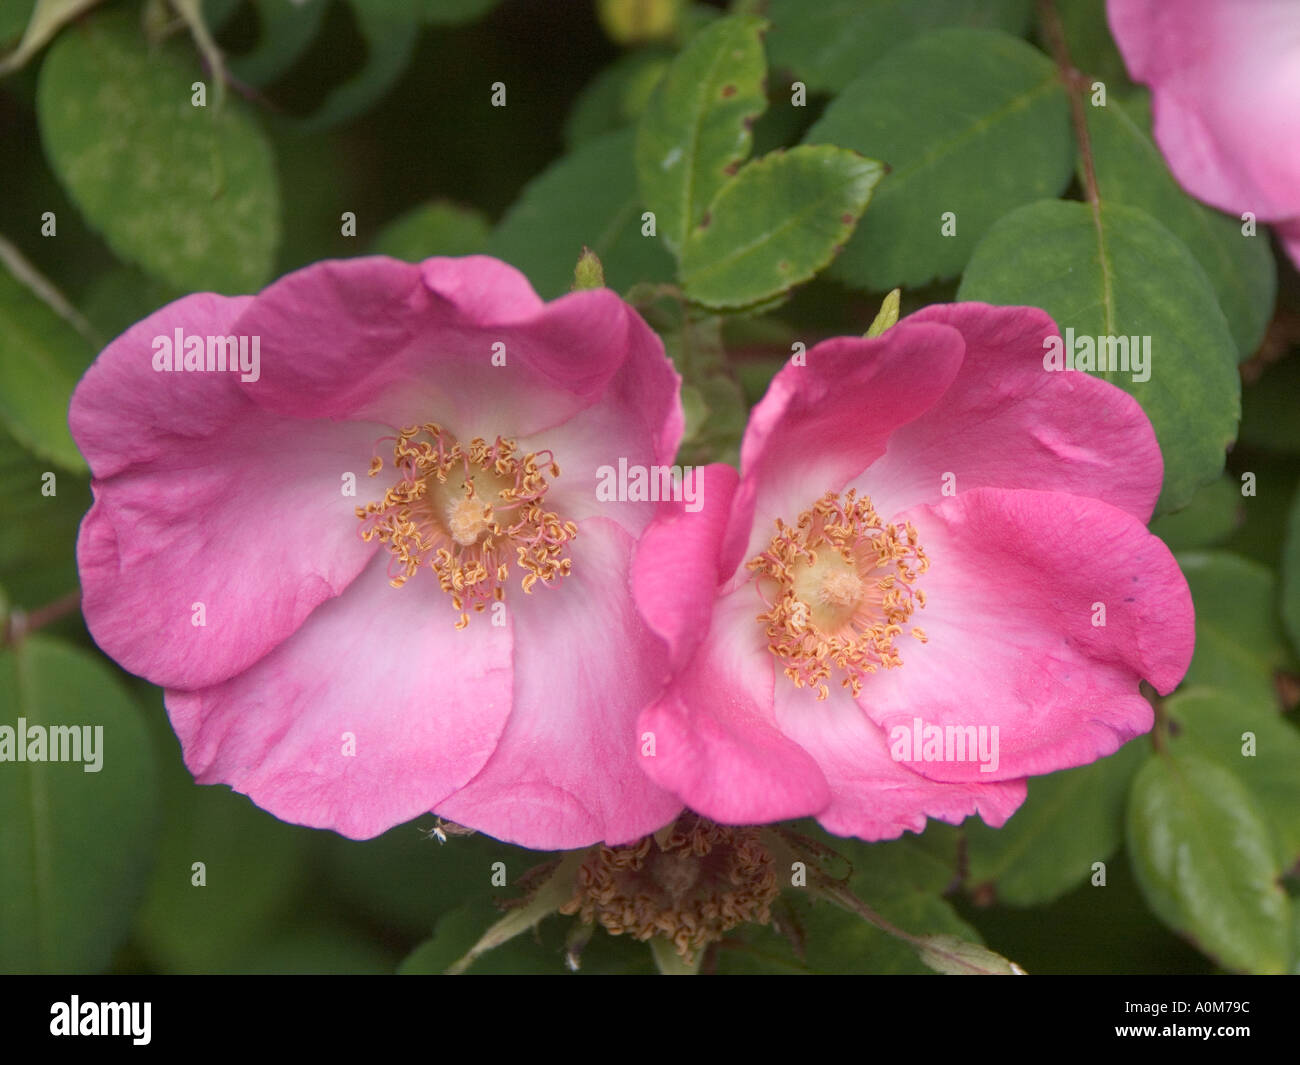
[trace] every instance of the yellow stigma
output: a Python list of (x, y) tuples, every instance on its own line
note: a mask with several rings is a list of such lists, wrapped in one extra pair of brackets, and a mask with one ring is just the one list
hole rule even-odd
[[(903, 633), (916, 607), (924, 607), (924, 593), (913, 585), (929, 564), (913, 527), (882, 524), (868, 497), (849, 491), (843, 496), (829, 492), (791, 526), (777, 519), (777, 532), (765, 551), (747, 564), (757, 574), (758, 589), (768, 609), (758, 616), (769, 642), (769, 650), (785, 663), (784, 673), (799, 687), (817, 687), (819, 700), (829, 696), (827, 681), (836, 667), (844, 674), (841, 684), (857, 696), (866, 674), (903, 665), (893, 640)], [(925, 643), (925, 632), (911, 625), (910, 634)]]
[(447, 529), (458, 545), (467, 546), (477, 543), (479, 539), (491, 529), (491, 507), (477, 497), (465, 496), (450, 503), (445, 509)]
[[(469, 624), (469, 611), (482, 612), (490, 602), (502, 601), (512, 566), (524, 571), (519, 584), (527, 594), (539, 580), (547, 585), (571, 572), (571, 560), (563, 557), (578, 528), (542, 506), (550, 482), (561, 473), (549, 452), (521, 455), (514, 441), (498, 437), (492, 445), (477, 437), (465, 446), (435, 423), (404, 428), (395, 439), (392, 464), (400, 477), (380, 501), (356, 508), (364, 541), (376, 539), (390, 547), (390, 584), (399, 588), (422, 568), (431, 570), (459, 613), (457, 629)], [(374, 457), (368, 474), (375, 477), (385, 468), (383, 458)]]

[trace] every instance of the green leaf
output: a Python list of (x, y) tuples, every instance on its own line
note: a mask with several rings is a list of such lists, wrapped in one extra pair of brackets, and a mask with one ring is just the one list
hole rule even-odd
[(1224, 552), (1184, 552), (1177, 556), (1192, 593), (1196, 617), (1196, 650), (1184, 682), (1186, 686), (1205, 686), (1235, 692), (1244, 700), (1258, 705), (1273, 705), (1275, 701), (1273, 674), (1288, 662), (1287, 650), (1275, 619), (1275, 580), (1273, 574), (1261, 564)]
[(1108, 371), (1095, 374), (1128, 391), (1141, 403), (1155, 430), (1165, 462), (1164, 486), (1157, 507), (1160, 514), (1186, 506), (1196, 489), (1223, 470), (1225, 449), (1233, 440), (1239, 412), (1239, 380), (1236, 370), (1236, 347), (1204, 273), (1189, 251), (1166, 229), (1139, 209), (1121, 205), (1044, 201), (1018, 209), (995, 224), (976, 248), (960, 285), (958, 299), (1041, 307), (1053, 317), (1064, 336), (1071, 328), (1076, 338), (1150, 337), (1149, 380), (1135, 382), (1138, 372)]
[(747, 420), (748, 410), (740, 387), (728, 373), (722, 371), (702, 378), (695, 384), (683, 383), (683, 402), (686, 409), (685, 427), (677, 461), (682, 464), (699, 465), (717, 461), (739, 465), (740, 446)]
[(241, 56), (228, 58), (228, 68), (234, 79), (246, 85), (261, 87), (268, 85), (284, 75), (305, 52), (317, 35), (329, 4), (315, 0), (298, 4), (291, 0), (261, 0), (257, 7), (260, 30), (256, 46)]
[(81, 302), (81, 309), (94, 328), (104, 337), (117, 337), (137, 322), (184, 295), (182, 291), (146, 275), (134, 267), (117, 265), (98, 273), (91, 279)]
[[(814, 824), (792, 826), (834, 853), (822, 866), (826, 874), (839, 878), (848, 872), (847, 889), (901, 931), (915, 936), (942, 935), (979, 945), (982, 941), (977, 931), (963, 921), (939, 894), (954, 885), (959, 861), (960, 832), (952, 826), (931, 821), (922, 835), (908, 834), (898, 840), (870, 844), (851, 838), (831, 837)], [(861, 917), (811, 895), (810, 890), (793, 889), (772, 905), (776, 928), (743, 927), (717, 951), (718, 972), (881, 973), (930, 973), (913, 944), (882, 932)]]
[[(19, 45), (14, 51), (0, 59), (0, 77), (19, 69), (67, 24), (101, 0), (37, 0), (31, 12)], [(5, 20), (13, 17), (21, 11), (23, 4), (6, 5)], [(0, 43), (4, 42), (8, 35), (5, 24), (0, 21)]]
[(384, 226), (375, 238), (371, 251), (415, 263), (433, 256), (463, 256), (481, 252), (489, 239), (489, 226), (486, 218), (479, 210), (464, 207), (445, 201), (435, 201), (417, 207)]
[[(205, 24), (211, 28), (213, 32), (220, 32), (225, 30), (242, 5), (243, 0), (201, 0), (201, 14)], [(168, 14), (164, 8), (163, 15)]]
[(429, 24), (452, 26), (476, 20), (484, 16), (498, 4), (501, 0), (422, 0), (423, 19)]
[[(155, 972), (182, 973), (229, 971), (293, 913), (295, 896), (306, 883), (311, 848), (320, 841), (317, 832), (280, 822), (225, 786), (199, 786), (182, 762), (179, 748), (160, 704), (149, 721), (165, 751), (161, 774), (164, 813), (157, 858), (148, 890), (136, 916), (135, 938)], [(202, 863), (203, 885), (197, 885), (195, 863)]]
[(660, 294), (657, 300), (649, 298), (638, 306), (648, 323), (661, 337), (667, 354), (682, 378), (682, 394), (685, 422), (676, 462), (685, 465), (700, 465), (715, 461), (738, 463), (740, 443), (748, 417), (748, 405), (728, 363), (722, 336), (722, 319), (718, 316), (699, 316), (691, 313), (678, 294)]
[[(892, 893), (876, 891), (865, 900), (883, 917), (901, 930), (915, 936), (948, 935), (969, 943), (982, 944), (983, 940), (979, 932), (960, 917), (948, 902), (934, 893), (921, 890), (905, 890)], [(929, 973), (931, 968), (918, 956), (915, 947), (866, 925), (861, 919), (848, 915), (861, 928), (870, 933), (866, 940), (872, 944), (872, 960), (867, 971), (886, 973)], [(838, 943), (830, 943), (818, 949), (818, 953), (842, 954)]]
[(0, 653), (0, 723), (15, 746), (20, 719), (29, 739), (24, 752), (30, 754), (32, 729), (44, 729), (44, 756), (53, 754), (54, 728), (77, 728), (78, 746), (89, 728), (94, 758), (87, 758), (87, 748), (71, 750), (83, 760), (0, 762), (0, 899), (0, 972), (88, 973), (107, 968), (112, 951), (124, 938), (153, 853), (157, 801), (153, 747), (138, 710), (114, 673), (101, 659), (37, 634)]
[(587, 142), (574, 152), (561, 158), (526, 186), (521, 196), (491, 234), (486, 251), (524, 271), (543, 298), (552, 299), (570, 291), (573, 267), (585, 245), (601, 258), (609, 287), (621, 291), (640, 281), (671, 281), (674, 263), (657, 238), (641, 235), (643, 205), (637, 188), (633, 157), (634, 129), (624, 129)]
[(279, 233), (279, 197), (270, 147), (260, 131), (233, 98), (220, 110), (191, 106), (191, 83), (203, 76), (195, 63), (174, 50), (148, 51), (129, 13), (116, 11), (86, 21), (60, 37), (41, 66), (36, 108), (43, 143), (50, 165), (91, 226), (101, 233), (117, 256), (182, 289), (239, 293), (257, 290), (268, 278)]
[(684, 291), (691, 300), (712, 307), (737, 307), (755, 304), (809, 279), (830, 261), (852, 232), (882, 174), (881, 165), (852, 151), (826, 146), (801, 146), (786, 152), (775, 152), (748, 164), (714, 197), (704, 222), (691, 231), (681, 254), (680, 273)]
[(65, 470), (84, 471), (87, 465), (73, 443), (67, 424), (67, 405), (75, 385), (94, 357), (85, 338), (0, 266), (0, 418), (14, 437), (36, 454)]
[(1239, 221), (1199, 204), (1180, 188), (1141, 120), (1132, 116), (1118, 100), (1110, 98), (1104, 107), (1085, 106), (1096, 177), (1102, 203), (1117, 203), (1139, 208), (1163, 225), (1189, 249), (1205, 272), (1222, 308), (1242, 359), (1249, 357), (1258, 347), (1272, 313), (1276, 290), (1276, 266), (1266, 235), (1244, 236)]
[[(398, 826), (374, 839), (360, 841), (330, 837), (327, 856), (331, 882), (351, 909), (359, 910), (373, 921), (411, 933), (425, 935), (434, 927), (439, 916), (469, 899), (492, 893), (510, 897), (504, 892), (491, 892), (490, 883), (493, 862), (500, 861), (519, 873), (542, 862), (544, 857), (515, 848), (482, 835), (449, 838), (446, 843), (438, 843), (413, 823)], [(456, 957), (473, 945), (470, 939)]]
[(1300, 491), (1298, 491), (1292, 503), (1286, 524), (1281, 565), (1281, 615), (1293, 649), (1300, 653)]
[(1092, 764), (1029, 779), (1027, 801), (1000, 830), (971, 819), (965, 826), (970, 886), (994, 885), (998, 901), (1016, 906), (1031, 906), (1053, 901), (1089, 879), (1093, 862), (1107, 861), (1122, 843), (1125, 801), (1130, 783), (1149, 746), (1141, 740), (1130, 742), (1114, 754)]
[(394, 971), (397, 959), (371, 933), (356, 931), (338, 924), (307, 920), (295, 923), (286, 929), (278, 928), (265, 939), (260, 939), (245, 953), (224, 969), (228, 973), (263, 975), (316, 975), (388, 975)]
[(1300, 855), (1300, 731), (1285, 721), (1273, 705), (1248, 702), (1239, 692), (1208, 688), (1184, 688), (1167, 700), (1165, 714), (1176, 724), (1170, 744), (1175, 751), (1189, 745), (1196, 753), (1230, 771), (1248, 789), (1277, 839), (1279, 867), (1292, 868)]
[[(881, 931), (860, 918), (825, 901), (813, 901), (802, 892), (785, 894), (774, 907), (788, 936), (769, 926), (743, 926), (715, 950), (717, 974), (777, 973), (784, 974), (927, 974), (932, 971), (919, 959), (916, 948)], [(868, 897), (866, 901), (880, 914), (903, 931), (916, 935), (951, 935), (968, 942), (981, 943), (980, 933), (961, 919), (947, 902), (932, 893), (904, 890)]]
[[(566, 939), (580, 927), (575, 919), (558, 917), (546, 919), (530, 933), (520, 935), (478, 957), (467, 970), (468, 975), (491, 974), (573, 975), (565, 965)], [(501, 912), (481, 893), (476, 893), (473, 900), (445, 913), (438, 923), (433, 936), (419, 945), (400, 965), (398, 971), (402, 975), (441, 975), (471, 949), (483, 932), (501, 918)], [(649, 946), (628, 936), (611, 936), (598, 929), (582, 952), (578, 975), (625, 974), (647, 975), (655, 971)]]
[(0, 44), (6, 44), (11, 41), (17, 41), (23, 34), (31, 19), (37, 0), (15, 0), (0, 6)]
[(984, 907), (982, 897), (963, 899), (960, 907), (979, 928), (990, 945), (1035, 975), (1120, 972), (1125, 973), (1203, 973), (1212, 969), (1212, 963), (1159, 921), (1144, 900), (1127, 853), (1123, 850), (1107, 864), (1105, 888), (1086, 882), (1052, 903), (1027, 908), (993, 905)]
[[(45, 462), (35, 459), (0, 429), (0, 509), (6, 519), (0, 523), (0, 577), (13, 601), (26, 608), (36, 607), (75, 590), (78, 579), (75, 558), (78, 525), (92, 501), (87, 477), (49, 470)], [(52, 482), (45, 475), (55, 474)]]
[(1055, 0), (1068, 48), (1071, 64), (1085, 76), (1103, 81), (1106, 86), (1108, 101), (1117, 93), (1129, 91), (1133, 84), (1129, 79), (1124, 61), (1110, 34), (1106, 11), (1106, 0)]
[(538, 882), (528, 895), (489, 927), (466, 953), (454, 963), (449, 972), (463, 972), (483, 955), (491, 952), (524, 933), (532, 930), (545, 919), (553, 915), (573, 896), (575, 879), (587, 855), (585, 851), (571, 851), (562, 855), (557, 863)]
[(1139, 772), (1132, 790), (1128, 812), (1128, 849), (1142, 892), (1158, 917), (1227, 968), (1258, 973), (1282, 973), (1290, 960), (1291, 904), (1282, 888), (1269, 830), (1249, 793), (1232, 773), (1192, 753), (1154, 755)]
[(343, 123), (366, 112), (390, 90), (405, 70), (414, 52), (419, 36), (421, 9), (419, 0), (348, 0), (361, 35), (365, 42), (366, 63), (358, 73), (342, 84), (331, 89), (318, 109), (300, 124), (305, 132), (316, 132)]
[(1007, 959), (983, 946), (952, 935), (932, 935), (924, 938), (921, 945), (920, 954), (922, 961), (931, 968), (946, 975), (1025, 975), (1025, 971)]
[(649, 98), (667, 70), (672, 54), (660, 48), (645, 48), (622, 56), (604, 69), (580, 91), (564, 123), (565, 144), (571, 149), (582, 143), (635, 121), (643, 113)]
[(1240, 443), (1292, 455), (1300, 454), (1300, 419), (1295, 416), (1297, 398), (1300, 394), (1300, 352), (1293, 351), (1290, 355), (1265, 367), (1259, 378), (1243, 389)]
[(813, 91), (835, 92), (843, 89), (868, 66), (926, 30), (949, 26), (1002, 30), (1014, 35), (1022, 34), (1030, 22), (1032, 0), (929, 0), (921, 5), (912, 0), (821, 0), (813, 5), (804, 0), (770, 0), (765, 11), (773, 26), (767, 42), (773, 68), (790, 73)]
[(1237, 526), (1243, 501), (1238, 484), (1226, 474), (1198, 489), (1184, 508), (1157, 518), (1150, 524), (1150, 531), (1162, 539), (1171, 550), (1178, 551), (1213, 546), (1225, 540)]
[(994, 31), (955, 29), (932, 32), (893, 50), (844, 89), (803, 139), (810, 144), (835, 144), (883, 161), (890, 169), (872, 210), (832, 268), (831, 275), (853, 286), (879, 291), (899, 286), (917, 286), (961, 272), (978, 241), (993, 223), (1015, 207), (1061, 193), (1069, 183), (1074, 155), (1066, 96), (1053, 63), (1025, 42)]
[(1222, 548), (1259, 562), (1270, 569), (1276, 570), (1281, 566), (1284, 534), (1288, 511), (1296, 492), (1300, 490), (1300, 465), (1294, 457), (1243, 448), (1234, 471), (1242, 498), (1241, 510), (1242, 519)]
[(751, 406), (757, 403), (766, 392), (773, 378), (785, 364), (784, 360), (774, 359), (753, 359), (738, 363), (734, 368), (734, 372), (741, 387), (744, 399), (747, 405)]
[(957, 827), (930, 820), (921, 836), (909, 833), (896, 840), (867, 844), (854, 839), (831, 839), (828, 845), (852, 863), (851, 883), (856, 895), (869, 901), (892, 895), (915, 893), (938, 895), (952, 887), (957, 877), (961, 833)]
[[(399, 975), (442, 975), (459, 962), (473, 949), (485, 932), (503, 920), (502, 911), (492, 906), (487, 898), (481, 896), (447, 913), (439, 920), (433, 936), (420, 945), (403, 962), (398, 969)], [(554, 942), (544, 946), (537, 931), (518, 935), (477, 956), (463, 971), (474, 974), (518, 975), (524, 974), (553, 975), (565, 973), (562, 951)], [(552, 926), (569, 923), (551, 918), (543, 920), (548, 932)]]
[[(447, 913), (438, 923), (433, 935), (417, 946), (398, 968), (398, 975), (442, 975), (473, 946), (482, 932), (500, 917), (500, 911), (493, 908), (487, 898), (478, 898)], [(485, 962), (493, 960), (498, 954), (489, 953), (479, 960), (475, 971), (480, 971)], [(502, 949), (509, 949), (509, 943)]]
[(691, 230), (701, 221), (714, 198), (751, 152), (751, 122), (767, 108), (764, 86), (766, 65), (760, 38), (766, 21), (750, 15), (721, 19), (702, 30), (676, 58), (654, 92), (639, 124), (636, 146), (636, 168), (642, 198), (656, 216), (657, 232), (669, 249), (681, 254)]

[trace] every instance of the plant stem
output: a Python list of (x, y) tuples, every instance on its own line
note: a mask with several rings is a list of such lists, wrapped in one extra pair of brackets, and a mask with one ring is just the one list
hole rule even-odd
[(71, 326), (94, 347), (99, 348), (105, 343), (93, 327), (62, 293), (6, 238), (0, 235), (0, 262), (11, 275)]
[(1080, 71), (1074, 67), (1070, 57), (1062, 23), (1053, 0), (1039, 0), (1038, 7), (1040, 21), (1052, 55), (1066, 88), (1074, 131), (1082, 163), (1085, 197), (1095, 210), (1100, 206), (1100, 200), (1084, 106), (1080, 91), (1086, 83)]
[(28, 613), (13, 609), (0, 632), (0, 646), (16, 645), (30, 632), (43, 627), (77, 611), (81, 603), (81, 591), (77, 590), (67, 594)]

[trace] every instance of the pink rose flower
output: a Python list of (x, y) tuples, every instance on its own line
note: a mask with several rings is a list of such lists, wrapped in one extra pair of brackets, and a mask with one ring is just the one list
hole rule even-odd
[(1177, 180), (1190, 194), (1229, 213), (1253, 212), (1259, 220), (1273, 223), (1291, 259), (1300, 267), (1300, 8), (1291, 0), (1107, 0), (1111, 31), (1132, 77), (1151, 88), (1155, 139)]
[(146, 318), (109, 345), (81, 381), (71, 402), (70, 427), (92, 470), (95, 501), (80, 530), (78, 554), (87, 624), (99, 645), (126, 668), (160, 685), (187, 764), (200, 783), (227, 783), (282, 819), (366, 838), (429, 810), (506, 840), (545, 850), (626, 841), (658, 829), (680, 806), (641, 773), (634, 740), (636, 715), (662, 688), (667, 652), (635, 612), (627, 581), (633, 544), (653, 515), (654, 503), (598, 500), (598, 467), (621, 458), (648, 465), (671, 462), (682, 431), (679, 380), (654, 332), (610, 290), (583, 291), (544, 304), (517, 270), (487, 257), (408, 264), (381, 257), (323, 262), (289, 275), (254, 297), (187, 296)]
[(1091, 762), (1152, 727), (1153, 709), (1137, 688), (1144, 677), (1165, 694), (1177, 685), (1190, 661), (1194, 636), (1190, 591), (1169, 550), (1145, 528), (1162, 483), (1162, 461), (1150, 423), (1133, 397), (1087, 373), (1045, 371), (1044, 347), (1057, 328), (1042, 310), (968, 303), (925, 308), (875, 339), (832, 338), (806, 352), (806, 365), (787, 364), (753, 412), (743, 442), (740, 476), (726, 466), (708, 466), (702, 511), (670, 510), (656, 519), (639, 544), (632, 572), (637, 604), (671, 649), (677, 675), (666, 693), (640, 716), (644, 765), (650, 776), (701, 814), (720, 822), (750, 824), (813, 815), (831, 832), (876, 840), (923, 829), (927, 816), (956, 823), (974, 811), (997, 827), (1024, 801), (1025, 777)]

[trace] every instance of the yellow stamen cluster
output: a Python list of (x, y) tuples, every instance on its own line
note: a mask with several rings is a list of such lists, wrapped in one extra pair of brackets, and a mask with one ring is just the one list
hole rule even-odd
[[(380, 501), (356, 508), (364, 540), (379, 539), (392, 553), (389, 571), (391, 585), (400, 587), (421, 568), (430, 568), (460, 614), (455, 628), (467, 626), (470, 611), (482, 612), (490, 602), (503, 600), (512, 563), (524, 571), (520, 584), (527, 594), (539, 580), (547, 585), (571, 572), (571, 560), (565, 556), (568, 543), (578, 535), (576, 525), (545, 509), (543, 501), (549, 486), (546, 474), (555, 479), (561, 472), (549, 452), (520, 454), (515, 441), (498, 438), (491, 444), (478, 437), (465, 446), (435, 423), (404, 428), (395, 439), (392, 463), (400, 477)], [(378, 454), (372, 461), (368, 475), (377, 476), (386, 464)]]
[[(790, 526), (777, 519), (777, 532), (766, 550), (747, 564), (758, 575), (759, 592), (769, 609), (757, 616), (764, 625), (770, 651), (785, 663), (784, 673), (799, 687), (817, 687), (819, 700), (829, 696), (827, 681), (836, 666), (845, 673), (841, 683), (856, 697), (867, 674), (903, 665), (893, 640), (903, 632), (916, 607), (925, 605), (924, 593), (913, 584), (929, 565), (913, 525), (884, 525), (868, 498), (850, 490), (843, 496), (830, 491)], [(913, 625), (911, 634), (925, 643), (925, 632)]]
[(576, 894), (559, 911), (566, 914), (578, 914), (585, 923), (599, 922), (611, 934), (628, 934), (643, 942), (656, 935), (670, 939), (681, 957), (691, 963), (696, 952), (742, 923), (767, 923), (771, 920), (770, 905), (780, 891), (772, 858), (761, 842), (758, 829), (720, 826), (688, 812), (667, 832), (625, 846), (596, 848), (578, 869)]

